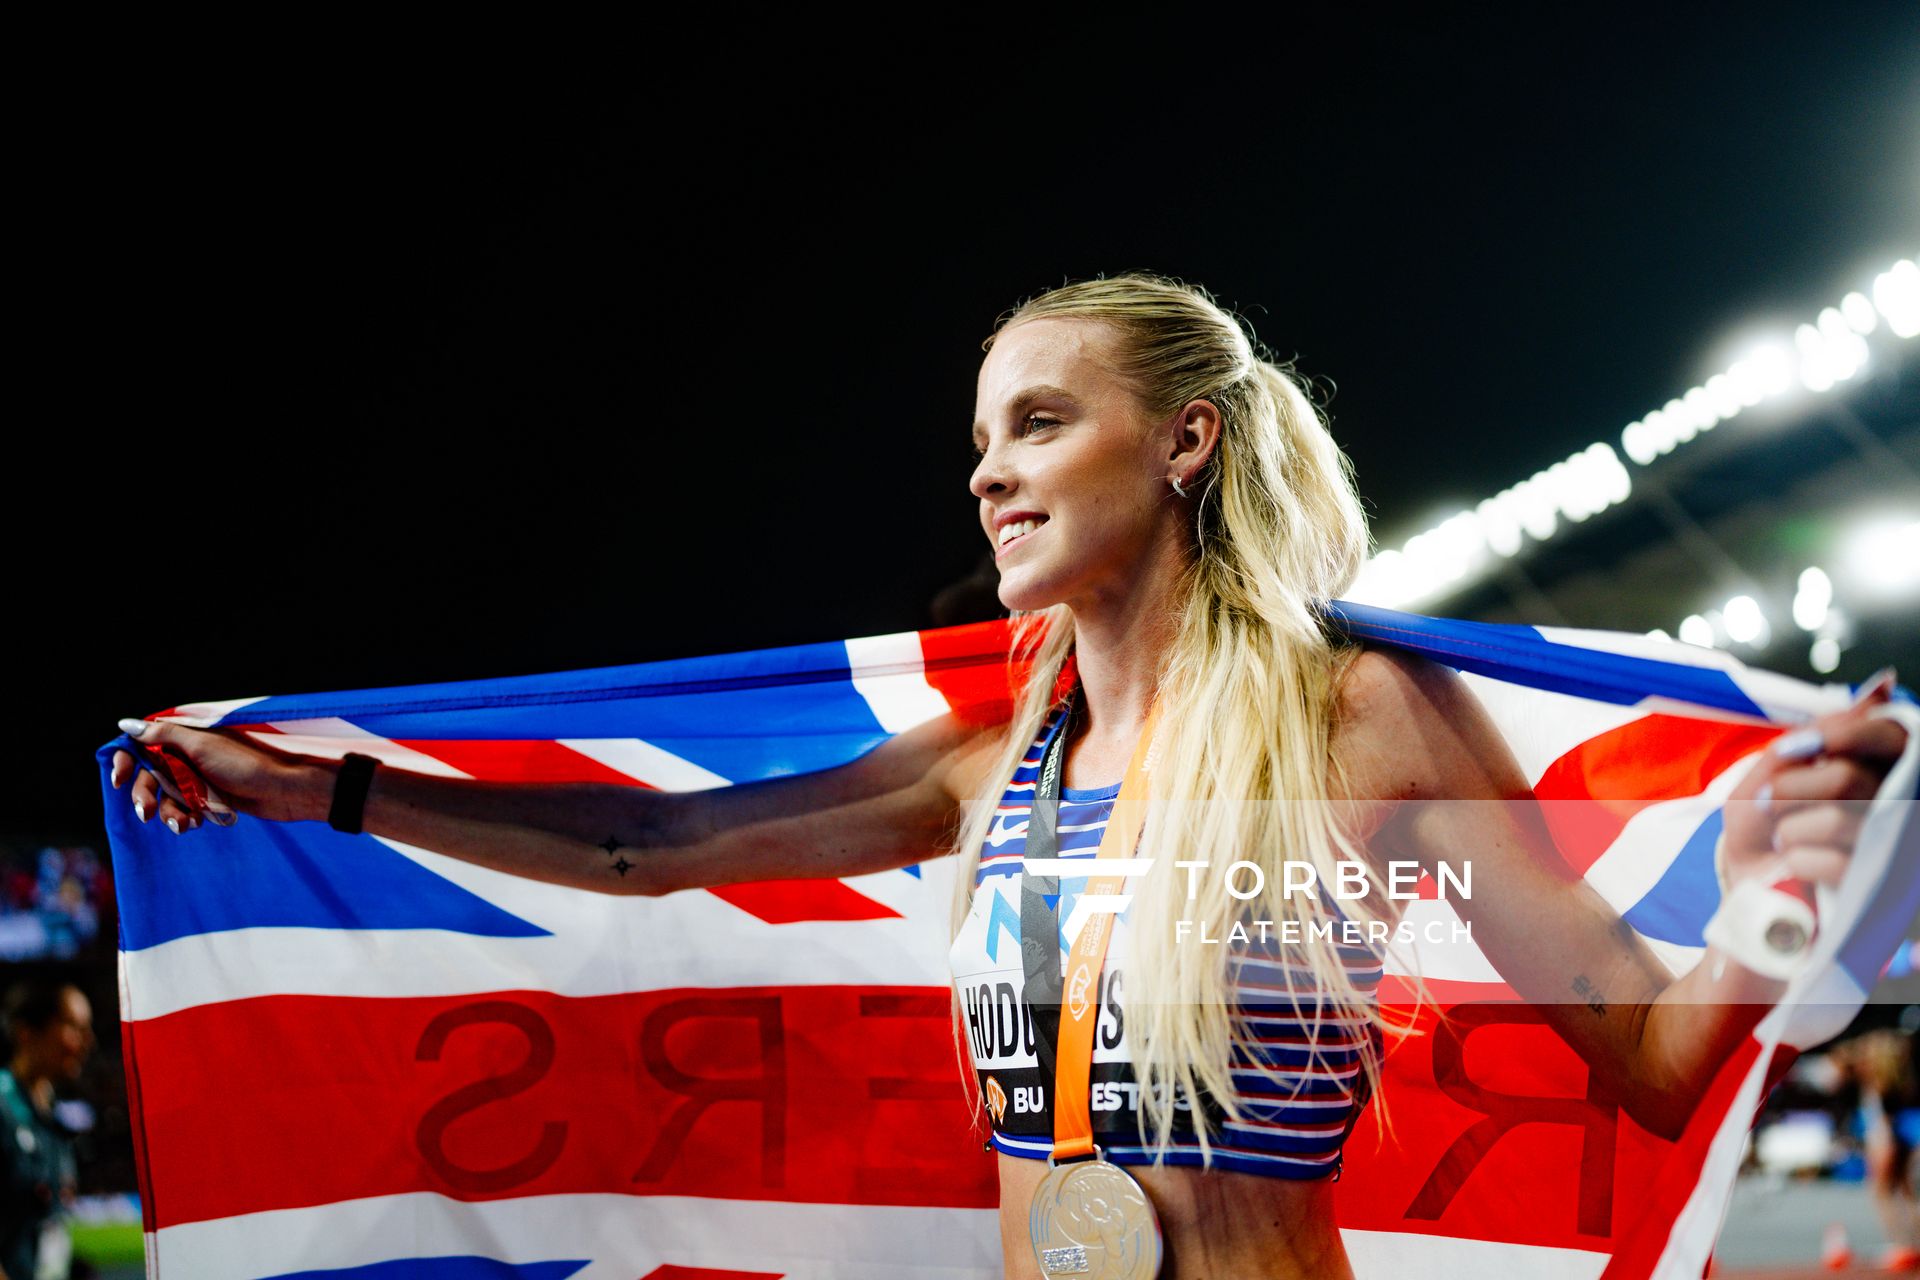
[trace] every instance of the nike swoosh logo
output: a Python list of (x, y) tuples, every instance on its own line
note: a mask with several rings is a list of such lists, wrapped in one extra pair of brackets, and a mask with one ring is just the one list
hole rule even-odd
[(1005, 814), (997, 814), (986, 838), (986, 843), (992, 847), (997, 848), (1016, 839), (1024, 838), (1028, 823), (1028, 817)]

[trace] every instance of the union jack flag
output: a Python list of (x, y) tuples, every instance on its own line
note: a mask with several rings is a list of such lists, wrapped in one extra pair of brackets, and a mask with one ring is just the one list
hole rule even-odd
[[(855, 878), (734, 885), (651, 898), (602, 895), (514, 877), (386, 838), (248, 818), (175, 836), (136, 819), (105, 778), (118, 738), (98, 752), (120, 907), (121, 1016), (151, 1277), (200, 1280), (325, 1276), (345, 1280), (744, 1280), (748, 1277), (989, 1277), (1001, 1274), (995, 1166), (963, 1101), (950, 1021), (947, 918), (952, 858)], [(1655, 1138), (1587, 1084), (1585, 1065), (1466, 941), (1422, 950), (1421, 969), (1451, 1017), (1394, 1046), (1385, 1066), (1399, 1140), (1381, 1143), (1370, 1114), (1352, 1135), (1335, 1201), (1350, 1254), (1361, 1277), (1699, 1277), (1707, 1264), (1753, 1113), (1796, 1051), (1830, 1037), (1856, 1012), (1920, 909), (1920, 856), (1909, 814), (1920, 775), (1920, 714), (1903, 692), (1890, 710), (1909, 730), (1908, 748), (1874, 802), (1847, 879), (1824, 905), (1812, 962), (1719, 1073), (1683, 1137)], [(1005, 717), (1009, 704), (1006, 623), (985, 624), (616, 668), (457, 683), (177, 705), (152, 718), (239, 730), (279, 749), (315, 756), (371, 755), (394, 767), (453, 777), (701, 789), (833, 767), (934, 716)], [(1786, 727), (1848, 704), (1850, 693), (1746, 668), (1728, 655), (1626, 634), (1463, 622), (1340, 603), (1334, 616), (1356, 636), (1418, 652), (1462, 671), (1546, 802), (1560, 851), (1678, 975), (1693, 966), (1720, 893), (1711, 862), (1722, 801), (1757, 754)], [(1391, 952), (1382, 1000), (1412, 999)]]

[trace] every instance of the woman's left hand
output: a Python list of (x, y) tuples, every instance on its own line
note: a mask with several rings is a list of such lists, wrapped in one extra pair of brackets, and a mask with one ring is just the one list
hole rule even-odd
[(1844, 876), (1868, 806), (1906, 746), (1907, 731), (1895, 720), (1871, 715), (1873, 708), (1890, 700), (1896, 679), (1890, 668), (1872, 680), (1849, 709), (1824, 716), (1779, 738), (1736, 788), (1725, 805), (1724, 874), (1728, 886), (1756, 874), (1772, 881), (1785, 876), (1833, 886)]

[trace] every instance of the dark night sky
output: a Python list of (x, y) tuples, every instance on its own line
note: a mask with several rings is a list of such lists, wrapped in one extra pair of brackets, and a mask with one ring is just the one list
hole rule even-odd
[(905, 45), (883, 59), (798, 51), (779, 33), (637, 52), (620, 73), (508, 74), (500, 57), (363, 68), (170, 76), (75, 97), (65, 126), (34, 143), (34, 267), (47, 275), (25, 367), (60, 382), (26, 433), (49, 462), (16, 469), (8, 504), (26, 735), (10, 742), (16, 791), (0, 832), (103, 841), (90, 754), (121, 717), (184, 701), (576, 668), (908, 629), (981, 552), (965, 444), (981, 341), (1006, 307), (1065, 278), (1143, 267), (1202, 282), (1335, 393), (1329, 408), (1385, 542), (1401, 540), (1446, 504), (1477, 500), (1591, 442), (1725, 365), (1721, 341), (1754, 322), (1803, 320), (1920, 240), (1920, 10), (1907, 3), (1620, 18), (1614, 9), (1392, 25), (1221, 27), (1201, 39), (1101, 20), (1101, 48), (990, 32), (961, 69), (938, 69)]

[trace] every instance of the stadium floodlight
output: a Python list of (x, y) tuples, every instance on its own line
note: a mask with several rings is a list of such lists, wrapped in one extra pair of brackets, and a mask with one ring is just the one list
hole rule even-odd
[(1856, 291), (1847, 294), (1841, 301), (1840, 310), (1848, 325), (1856, 332), (1863, 335), (1873, 332), (1877, 325), (1877, 314), (1871, 302), (1862, 294)]
[(1821, 568), (1814, 566), (1806, 569), (1799, 576), (1796, 593), (1792, 605), (1792, 616), (1797, 626), (1808, 632), (1816, 632), (1825, 623), (1833, 596), (1831, 579)]
[(1841, 652), (1839, 643), (1831, 637), (1821, 637), (1814, 640), (1810, 648), (1809, 661), (1813, 669), (1820, 674), (1830, 674), (1838, 668)]
[(1730, 640), (1736, 643), (1764, 647), (1769, 631), (1767, 620), (1757, 601), (1752, 596), (1743, 594), (1731, 598), (1722, 609), (1722, 621)]
[(1715, 638), (1714, 627), (1705, 617), (1695, 614), (1684, 619), (1679, 628), (1679, 638), (1682, 642), (1702, 647), (1713, 647)]
[(1720, 420), (1724, 421), (1738, 414), (1743, 404), (1735, 391), (1728, 373), (1714, 374), (1707, 380), (1704, 389)]
[(1829, 358), (1818, 331), (1812, 326), (1802, 324), (1796, 331), (1795, 337), (1800, 356), (1799, 366), (1802, 383), (1809, 391), (1820, 392), (1830, 389), (1837, 380), (1835, 365)]
[[(1642, 468), (1742, 412), (1799, 385), (1816, 394), (1828, 391), (1867, 368), (1871, 352), (1864, 335), (1876, 331), (1883, 316), (1890, 331), (1903, 339), (1920, 334), (1920, 267), (1904, 258), (1872, 281), (1872, 298), (1855, 290), (1796, 329), (1791, 341), (1765, 341), (1748, 350), (1725, 371), (1680, 394), (1622, 430), (1619, 450)], [(1439, 596), (1483, 571), (1496, 560), (1519, 555), (1527, 538), (1540, 543), (1630, 497), (1632, 474), (1612, 447), (1601, 441), (1409, 539), (1400, 549), (1384, 549), (1368, 562), (1347, 595), (1355, 601), (1400, 608)]]
[(1757, 349), (1750, 358), (1757, 369), (1763, 395), (1771, 397), (1782, 394), (1791, 387), (1794, 377), (1794, 361), (1791, 353), (1785, 345), (1780, 343), (1768, 343)]
[(1522, 544), (1522, 531), (1509, 490), (1491, 499), (1484, 500), (1475, 508), (1482, 536), (1491, 552), (1501, 557), (1510, 557), (1518, 552)]
[(1920, 268), (1911, 259), (1899, 261), (1888, 271), (1875, 278), (1872, 288), (1874, 303), (1892, 331), (1901, 338), (1908, 339), (1920, 334)]
[(1907, 516), (1879, 516), (1868, 519), (1851, 531), (1843, 544), (1843, 565), (1850, 584), (1868, 594), (1885, 597), (1906, 595), (1920, 590), (1920, 521)]

